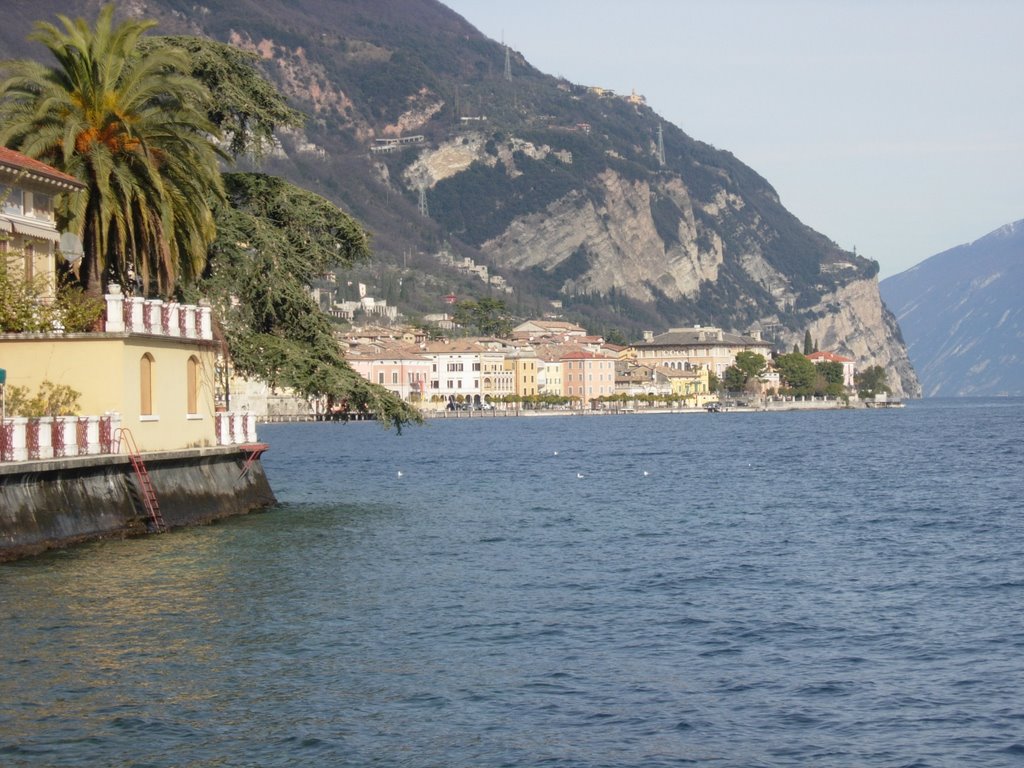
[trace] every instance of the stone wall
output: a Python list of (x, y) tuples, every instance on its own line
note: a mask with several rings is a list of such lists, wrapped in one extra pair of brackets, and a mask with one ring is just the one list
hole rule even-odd
[[(128, 456), (107, 454), (0, 465), (0, 561), (14, 559), (88, 540), (146, 534), (152, 530), (149, 516), (139, 500), (139, 483)], [(274, 505), (276, 501), (258, 457), (249, 463), (250, 452), (235, 446), (149, 453), (143, 456), (165, 523), (171, 528), (202, 524)]]

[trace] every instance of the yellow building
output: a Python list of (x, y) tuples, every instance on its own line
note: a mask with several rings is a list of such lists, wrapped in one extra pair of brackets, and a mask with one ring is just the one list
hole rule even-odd
[(20, 386), (35, 394), (43, 382), (66, 385), (80, 393), (78, 411), (82, 414), (120, 413), (120, 426), (130, 429), (140, 450), (149, 451), (211, 446), (233, 441), (218, 440), (214, 409), (214, 386), (216, 343), (212, 339), (209, 308), (127, 298), (128, 316), (134, 315), (140, 324), (135, 328), (125, 328), (122, 296), (118, 292), (107, 296), (107, 331), (96, 333), (60, 334), (0, 334), (0, 366), (7, 371), (7, 387)]
[(660, 369), (669, 379), (672, 395), (683, 397), (688, 405), (703, 406), (718, 399), (717, 394), (711, 394), (709, 387), (709, 371), (705, 366), (686, 370), (669, 369), (665, 368)]
[[(211, 308), (124, 296), (115, 284), (107, 296), (101, 332), (65, 333), (58, 327), (46, 333), (0, 333), (0, 368), (5, 370), (7, 390), (22, 386), (32, 398), (45, 382), (66, 386), (78, 393), (78, 414), (93, 417), (118, 414), (112, 422), (130, 430), (140, 451), (166, 450), (255, 442), (254, 419), (241, 415), (215, 414), (214, 397), (215, 358), (218, 345), (213, 339)], [(54, 197), (85, 188), (77, 179), (15, 151), (0, 147), (0, 267), (8, 277), (36, 280), (39, 299), (44, 303), (55, 297), (57, 251), (62, 239), (54, 218)], [(5, 419), (4, 427), (24, 433), (25, 426)]]
[(15, 151), (0, 146), (0, 267), (10, 275), (24, 278), (28, 281), (39, 280), (41, 284), (40, 299), (51, 299), (55, 294), (55, 255), (62, 237), (55, 224), (54, 201), (57, 195), (83, 189), (84, 185), (73, 177)]
[(538, 395), (540, 391), (540, 359), (534, 356), (518, 357), (506, 358), (504, 366), (513, 373), (515, 395), (526, 397)]

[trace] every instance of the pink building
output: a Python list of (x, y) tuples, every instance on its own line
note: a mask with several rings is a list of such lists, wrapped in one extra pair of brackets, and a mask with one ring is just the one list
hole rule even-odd
[(424, 398), (431, 375), (431, 360), (408, 348), (400, 347), (392, 347), (378, 350), (354, 348), (347, 353), (346, 359), (355, 371), (369, 381), (381, 385), (408, 402), (418, 402)]
[(601, 356), (585, 351), (567, 352), (560, 357), (563, 373), (562, 387), (564, 396), (579, 398), (585, 403), (594, 398), (613, 394), (615, 390), (615, 359)]

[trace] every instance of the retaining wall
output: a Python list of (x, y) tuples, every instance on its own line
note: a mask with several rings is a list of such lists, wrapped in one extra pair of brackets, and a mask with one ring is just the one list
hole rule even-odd
[[(103, 455), (0, 464), (0, 561), (9, 560), (84, 541), (145, 534), (151, 530), (148, 515), (139, 500), (138, 480), (127, 455)], [(245, 467), (250, 452), (235, 446), (147, 453), (142, 454), (166, 524), (170, 528), (209, 523), (214, 520), (247, 513), (277, 503), (258, 458)]]

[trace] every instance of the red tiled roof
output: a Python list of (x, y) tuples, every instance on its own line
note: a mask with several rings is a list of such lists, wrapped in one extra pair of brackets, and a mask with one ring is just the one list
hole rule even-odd
[(76, 178), (42, 162), (29, 157), (19, 152), (0, 146), (0, 165), (15, 171), (26, 171), (40, 175), (47, 179), (72, 185), (77, 188), (84, 188), (84, 184)]
[(826, 351), (821, 351), (817, 352), (814, 352), (806, 356), (809, 360), (816, 361), (824, 361), (844, 363), (854, 362), (854, 360)]

